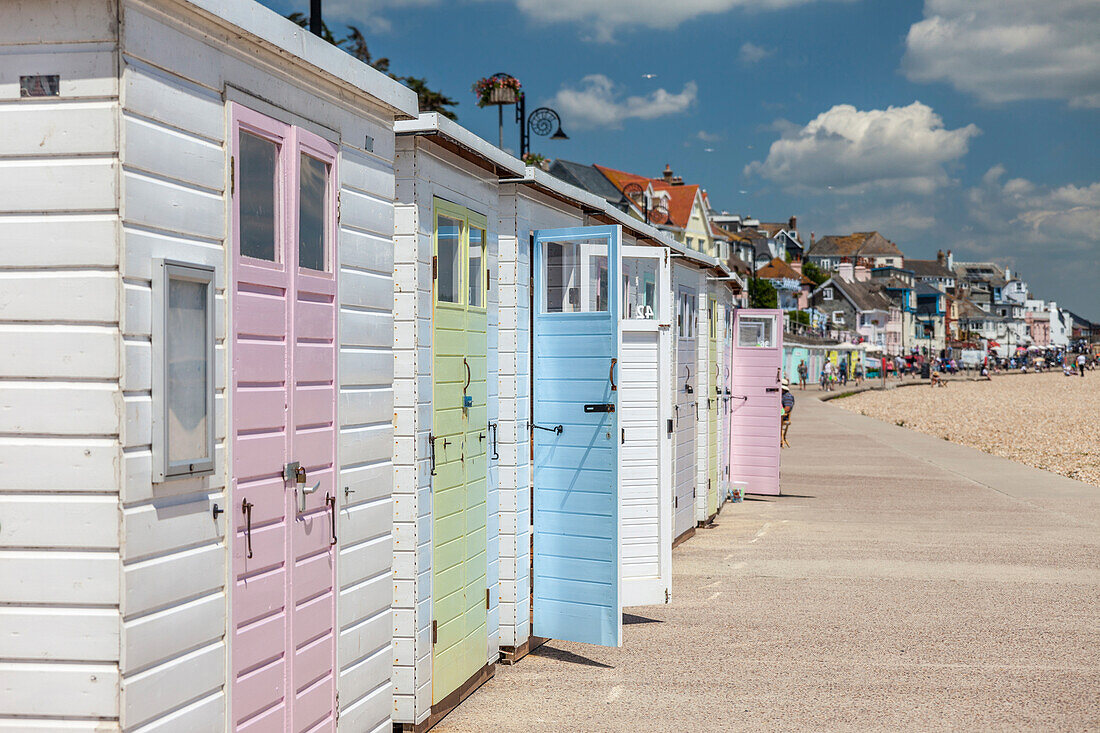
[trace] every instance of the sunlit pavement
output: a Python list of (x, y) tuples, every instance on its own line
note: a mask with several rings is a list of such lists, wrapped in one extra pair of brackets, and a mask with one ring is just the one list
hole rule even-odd
[(715, 731), (738, 729), (1096, 729), (1100, 718), (1100, 489), (883, 423), (810, 399), (809, 389), (798, 401), (783, 468), (784, 498), (757, 498), (724, 507), (715, 528), (702, 530), (675, 550), (672, 605), (628, 609), (622, 649), (554, 641), (513, 667), (498, 666), (496, 676), (439, 725), (441, 731)]

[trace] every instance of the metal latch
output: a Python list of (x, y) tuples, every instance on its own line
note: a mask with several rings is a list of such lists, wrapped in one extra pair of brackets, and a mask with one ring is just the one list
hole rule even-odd
[(596, 403), (594, 404), (584, 404), (584, 413), (615, 413), (615, 403)]

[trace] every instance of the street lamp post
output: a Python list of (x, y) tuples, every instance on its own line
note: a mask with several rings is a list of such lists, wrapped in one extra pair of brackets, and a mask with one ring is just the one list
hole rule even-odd
[(565, 140), (569, 139), (562, 129), (560, 117), (556, 111), (547, 107), (539, 107), (531, 112), (530, 116), (526, 116), (525, 95), (521, 95), (517, 103), (516, 120), (520, 128), (520, 158), (530, 152), (530, 136), (532, 132), (541, 136), (548, 136), (553, 140)]
[(309, 31), (315, 35), (322, 36), (323, 34), (322, 5), (322, 0), (310, 0)]

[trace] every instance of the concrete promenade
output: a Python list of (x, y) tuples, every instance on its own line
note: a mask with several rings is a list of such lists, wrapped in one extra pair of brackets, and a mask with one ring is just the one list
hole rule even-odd
[(725, 506), (716, 524), (674, 550), (673, 603), (667, 606), (628, 609), (621, 650), (553, 641), (512, 667), (498, 666), (496, 675), (436, 728), (441, 731), (654, 731), (940, 729), (1084, 730), (1100, 728), (1100, 489), (819, 403), (809, 391), (800, 393), (783, 466), (784, 498), (762, 498)]

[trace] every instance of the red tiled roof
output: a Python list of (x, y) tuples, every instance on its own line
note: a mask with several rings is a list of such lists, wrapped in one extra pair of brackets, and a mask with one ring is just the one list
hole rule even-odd
[(655, 191), (664, 191), (669, 193), (669, 223), (680, 228), (686, 228), (700, 188), (698, 185), (672, 185), (662, 179), (654, 179), (608, 168), (597, 164), (596, 168), (621, 191), (628, 183), (639, 183), (643, 188), (650, 184)]
[(772, 259), (768, 264), (758, 270), (756, 274), (758, 278), (767, 279), (792, 279), (797, 280), (801, 283), (813, 284), (812, 280), (797, 271), (787, 262), (777, 257)]

